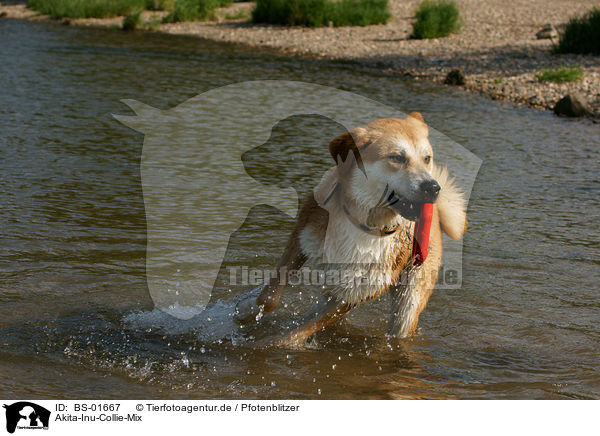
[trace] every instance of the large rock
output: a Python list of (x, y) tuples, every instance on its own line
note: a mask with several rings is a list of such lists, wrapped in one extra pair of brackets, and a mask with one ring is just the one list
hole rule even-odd
[(460, 69), (454, 69), (448, 73), (444, 81), (444, 84), (449, 85), (457, 86), (461, 86), (465, 85), (466, 81), (464, 75)]
[(555, 114), (559, 116), (574, 117), (580, 117), (587, 116), (591, 114), (591, 109), (588, 104), (586, 100), (578, 94), (571, 93), (573, 94), (568, 94), (557, 102), (553, 109)]

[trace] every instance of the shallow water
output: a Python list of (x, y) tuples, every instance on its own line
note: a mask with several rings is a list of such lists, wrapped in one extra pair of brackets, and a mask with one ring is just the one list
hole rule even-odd
[[(432, 84), (409, 82), (355, 69), (348, 65), (284, 58), (271, 53), (183, 37), (64, 27), (0, 19), (0, 118), (2, 129), (0, 148), (0, 397), (19, 398), (583, 398), (600, 398), (600, 353), (599, 234), (600, 186), (598, 179), (600, 127), (589, 122), (560, 120), (548, 113), (513, 106)], [(146, 225), (139, 164), (143, 136), (115, 121), (111, 113), (129, 113), (120, 100), (129, 97), (165, 110), (214, 87), (252, 79), (302, 80), (349, 90), (405, 111), (420, 110), (431, 125), (484, 160), (469, 203), (469, 230), (465, 239), (462, 289), (436, 291), (421, 318), (419, 335), (407, 340), (389, 340), (383, 335), (388, 309), (388, 300), (363, 305), (338, 325), (318, 334), (305, 348), (256, 350), (222, 333), (204, 319), (191, 324), (172, 318), (152, 306), (145, 278)], [(268, 267), (275, 265), (292, 222), (267, 208), (258, 208), (230, 245), (230, 260), (251, 266)], [(322, 149), (332, 129), (317, 117), (299, 117), (281, 125), (282, 138), (311, 138), (310, 154), (299, 157), (318, 167), (327, 165)], [(260, 153), (244, 157), (249, 171), (277, 176), (277, 153)], [(211, 312), (218, 316), (229, 309), (218, 298)]]

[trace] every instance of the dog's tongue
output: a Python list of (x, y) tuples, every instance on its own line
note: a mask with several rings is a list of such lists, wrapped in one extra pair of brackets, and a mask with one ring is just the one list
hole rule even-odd
[(414, 265), (421, 265), (427, 258), (429, 247), (429, 240), (430, 230), (433, 212), (433, 203), (425, 203), (421, 205), (421, 209), (415, 225), (415, 229), (414, 233), (413, 242), (412, 256), (414, 260)]

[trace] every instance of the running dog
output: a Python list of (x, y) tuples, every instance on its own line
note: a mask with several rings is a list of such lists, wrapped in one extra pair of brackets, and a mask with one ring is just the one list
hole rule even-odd
[[(329, 286), (321, 302), (288, 333), (270, 342), (276, 345), (299, 345), (314, 333), (335, 321), (364, 301), (377, 298), (388, 291), (392, 293), (392, 311), (388, 327), (388, 334), (398, 337), (408, 337), (416, 331), (420, 313), (424, 310), (436, 282), (442, 256), (442, 231), (455, 239), (461, 239), (466, 229), (466, 201), (445, 170), (434, 165), (428, 127), (420, 113), (414, 112), (403, 119), (390, 118), (377, 120), (342, 134), (330, 142), (329, 151), (337, 165), (330, 169), (304, 203), (278, 266), (278, 275), (236, 304), (235, 319), (242, 324), (255, 320), (276, 309), (287, 282), (287, 273), (305, 266), (323, 271), (344, 273), (330, 276), (338, 279)], [(402, 272), (409, 272), (409, 280), (401, 280)]]

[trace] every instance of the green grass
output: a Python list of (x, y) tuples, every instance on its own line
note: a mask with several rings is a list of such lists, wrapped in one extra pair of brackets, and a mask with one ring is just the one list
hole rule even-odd
[(104, 18), (120, 16), (128, 16), (122, 25), (137, 27), (141, 22), (135, 23), (134, 16), (138, 11), (149, 10), (170, 10), (166, 20), (170, 22), (177, 21), (187, 21), (212, 19), (217, 8), (231, 4), (233, 0), (29, 0), (27, 6), (31, 9), (36, 10), (45, 15), (49, 15), (53, 18)]
[(255, 8), (252, 13), (252, 21), (256, 23), (263, 23), (287, 25), (303, 25), (311, 27), (320, 27), (326, 24), (324, 16), (326, 0), (257, 0)]
[(230, 12), (225, 14), (225, 19), (230, 20), (234, 20), (245, 19), (247, 20), (251, 18), (251, 14), (249, 10), (245, 9), (241, 9), (236, 12)]
[(127, 31), (131, 31), (137, 29), (141, 24), (141, 11), (136, 11), (138, 12), (133, 12), (126, 15), (123, 19), (122, 30)]
[(147, 30), (155, 30), (159, 28), (162, 21), (160, 17), (154, 16), (149, 20), (141, 23), (141, 27)]
[(45, 15), (49, 15), (53, 18), (102, 18), (126, 15), (135, 11), (145, 9), (147, 0), (29, 0), (27, 6), (31, 9), (36, 10)]
[(552, 69), (546, 69), (542, 70), (536, 74), (536, 79), (540, 82), (550, 82), (557, 83), (574, 82), (582, 79), (584, 74), (582, 68), (578, 66), (574, 66), (572, 67), (563, 67)]
[(169, 10), (173, 9), (175, 1), (176, 0), (146, 0), (146, 9), (151, 10), (159, 11), (160, 10)]
[(600, 55), (600, 7), (596, 7), (581, 17), (572, 18), (567, 24), (566, 28), (560, 35), (558, 44), (554, 50), (558, 53), (566, 53), (585, 54)]
[(130, 31), (138, 29), (152, 30), (156, 30), (160, 26), (161, 22), (161, 18), (155, 15), (151, 17), (148, 21), (143, 21), (141, 18), (141, 10), (133, 13), (127, 14), (123, 19), (121, 29), (125, 31)]
[(455, 2), (444, 0), (437, 1), (433, 0), (424, 0), (419, 6), (416, 12), (416, 20), (413, 24), (412, 38), (419, 39), (427, 39), (444, 37), (459, 31), (462, 25), (460, 18), (460, 14)]
[(334, 26), (351, 26), (353, 25), (364, 26), (376, 24), (384, 24), (388, 22), (391, 17), (388, 7), (388, 0), (341, 0), (334, 2), (330, 2), (331, 12), (330, 20)]
[(348, 26), (355, 25), (362, 26), (385, 23), (391, 18), (388, 7), (388, 0), (258, 0), (252, 15), (252, 21), (256, 23), (263, 23), (287, 25), (299, 25), (311, 27), (318, 27), (327, 26), (330, 22), (335, 26)]
[(233, 0), (176, 0), (172, 11), (164, 18), (163, 22), (203, 21), (215, 19), (216, 10), (220, 7), (227, 6), (231, 4)]

